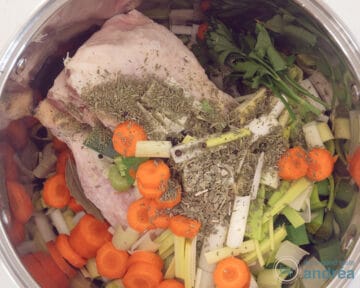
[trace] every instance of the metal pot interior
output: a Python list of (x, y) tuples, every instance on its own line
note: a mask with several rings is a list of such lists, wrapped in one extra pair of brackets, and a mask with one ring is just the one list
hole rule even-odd
[[(74, 54), (77, 48), (97, 30), (105, 20), (118, 13), (126, 12), (136, 7), (145, 12), (157, 7), (159, 1), (145, 1), (141, 4), (129, 1), (129, 5), (120, 5), (125, 1), (111, 0), (56, 0), (45, 3), (22, 28), (2, 56), (0, 64), (0, 92), (2, 98), (26, 91), (34, 91), (44, 97), (57, 75), (63, 68), (63, 59)], [(336, 74), (332, 80), (334, 84), (343, 84), (344, 91), (352, 95), (352, 103), (359, 103), (360, 90), (360, 55), (359, 50), (348, 32), (334, 14), (323, 4), (314, 0), (275, 1), (259, 0), (242, 0), (243, 8), (232, 12), (239, 14), (233, 25), (240, 26), (255, 19), (264, 20), (282, 10), (289, 12), (298, 19), (307, 25), (318, 37), (316, 53), (320, 55), (325, 55)], [(23, 267), (9, 241), (2, 222), (0, 229), (0, 254), (5, 263), (7, 269), (20, 287), (36, 287), (35, 283)], [(360, 227), (360, 208), (356, 207), (353, 219), (343, 239), (343, 249), (348, 254), (348, 259), (354, 262), (352, 269), (360, 268), (360, 246), (358, 242)], [(348, 283), (346, 279), (337, 278), (328, 283), (328, 287), (345, 287)], [(6, 215), (5, 211), (1, 211), (2, 215)], [(291, 40), (284, 37), (283, 41)], [(342, 76), (347, 75), (346, 81)]]

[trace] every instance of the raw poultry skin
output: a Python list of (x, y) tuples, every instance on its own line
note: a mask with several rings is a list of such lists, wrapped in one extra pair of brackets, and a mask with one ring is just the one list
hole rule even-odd
[(117, 125), (118, 120), (110, 119), (98, 110), (83, 101), (82, 96), (82, 91), (89, 86), (93, 86), (104, 82), (104, 70), (108, 76), (119, 73), (144, 79), (154, 75), (158, 79), (168, 83), (172, 83), (184, 89), (185, 93), (192, 96), (199, 101), (206, 99), (214, 101), (224, 113), (238, 104), (233, 98), (219, 90), (208, 78), (204, 70), (190, 50), (172, 33), (163, 26), (156, 23), (136, 10), (134, 10), (126, 14), (120, 14), (108, 20), (99, 32), (95, 33), (77, 52), (73, 58), (67, 60), (64, 70), (55, 81), (53, 88), (49, 92), (49, 98), (53, 100), (60, 109), (66, 109), (70, 104), (72, 108), (74, 117), (93, 126), (98, 118), (106, 127), (113, 128)]
[(125, 226), (127, 225), (126, 216), (127, 208), (136, 198), (137, 193), (132, 188), (128, 192), (120, 193), (114, 190), (107, 178), (106, 173), (111, 163), (105, 159), (99, 159), (97, 152), (84, 146), (83, 143), (87, 136), (91, 128), (85, 125), (81, 125), (70, 116), (61, 112), (45, 99), (40, 104), (35, 115), (45, 126), (51, 130), (54, 135), (64, 141), (72, 151), (74, 156), (79, 177), (85, 194), (89, 200), (95, 204), (109, 223), (114, 226), (120, 223)]
[[(99, 71), (106, 71), (110, 75), (120, 73), (137, 77), (143, 79), (151, 75), (156, 75), (157, 79), (182, 87), (187, 94), (191, 95), (196, 100), (208, 99), (216, 103), (224, 115), (237, 105), (236, 101), (230, 96), (217, 89), (209, 79), (191, 51), (174, 35), (164, 27), (154, 22), (135, 10), (125, 14), (117, 15), (106, 22), (100, 31), (94, 34), (77, 52), (74, 57), (65, 61), (65, 68), (54, 82), (54, 86), (49, 91), (47, 99), (40, 105), (37, 115), (43, 125), (49, 128), (59, 138), (68, 144), (75, 157), (79, 177), (86, 195), (100, 210), (111, 225), (121, 224), (127, 226), (126, 215), (128, 205), (136, 197), (131, 191), (124, 193), (116, 193), (105, 176), (106, 166), (103, 161), (99, 159), (97, 153), (83, 146), (87, 131), (81, 132), (71, 129), (64, 132), (64, 125), (59, 124), (57, 118), (63, 118), (69, 123), (75, 119), (80, 123), (86, 123), (88, 128), (95, 125), (99, 121), (111, 130), (118, 124), (119, 120), (108, 116), (104, 111), (99, 111), (85, 103), (81, 96), (82, 90), (89, 86), (99, 84), (105, 80)], [(48, 115), (47, 109), (54, 111)], [(61, 110), (63, 114), (59, 114)]]

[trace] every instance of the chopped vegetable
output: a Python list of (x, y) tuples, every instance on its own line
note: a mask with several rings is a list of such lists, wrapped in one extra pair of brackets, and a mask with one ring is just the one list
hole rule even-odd
[(86, 264), (86, 270), (87, 270), (89, 274), (92, 279), (97, 278), (101, 276), (98, 271), (96, 263), (96, 258), (92, 258), (88, 260)]
[(335, 138), (338, 139), (347, 139), (347, 140), (351, 139), (351, 134), (350, 119), (348, 118), (344, 118), (338, 117), (340, 118), (335, 118), (334, 123), (334, 130)]
[(244, 238), (246, 225), (250, 204), (250, 196), (235, 196), (235, 198), (232, 210), (229, 228), (226, 243), (227, 246), (231, 248), (239, 248), (242, 243)]
[(69, 159), (73, 159), (73, 156), (70, 150), (68, 149), (61, 151), (57, 157), (56, 170), (57, 173), (60, 174), (65, 174), (66, 166), (66, 164)]
[(25, 240), (25, 228), (24, 224), (15, 219), (14, 218), (11, 222), (10, 226), (6, 226), (6, 228), (7, 234), (12, 244), (16, 246)]
[(53, 147), (55, 150), (55, 151), (60, 153), (65, 150), (69, 149), (68, 148), (67, 144), (62, 141), (56, 137), (53, 137), (52, 140)]
[(247, 265), (244, 261), (234, 257), (229, 257), (217, 263), (213, 276), (215, 284), (219, 288), (227, 288), (248, 287), (251, 279), (251, 275), (249, 269)]
[(47, 248), (52, 258), (57, 265), (60, 269), (62, 271), (71, 279), (72, 278), (77, 274), (77, 271), (68, 264), (61, 255), (57, 248), (56, 247), (55, 243), (52, 241), (46, 243)]
[(184, 257), (185, 255), (184, 264), (184, 276), (183, 281), (184, 279), (185, 288), (190, 288), (194, 287), (195, 283), (196, 273), (196, 259), (197, 255), (196, 250), (197, 237), (193, 237), (195, 238), (185, 240), (185, 246)]
[(278, 163), (279, 169), (279, 174), (280, 178), (287, 180), (296, 180), (301, 178), (305, 176), (308, 170), (308, 164), (306, 152), (300, 147), (298, 146), (290, 149), (282, 156)]
[(158, 288), (182, 288), (186, 287), (180, 282), (174, 279), (168, 279), (163, 281), (159, 284)]
[(122, 225), (118, 225), (115, 229), (115, 231), (112, 240), (114, 247), (120, 250), (128, 250), (139, 238), (139, 232), (135, 230), (130, 227), (128, 227), (124, 230), (121, 226)]
[(265, 269), (260, 271), (257, 277), (257, 283), (258, 287), (263, 288), (281, 288), (283, 279), (285, 279), (287, 275), (287, 273), (285, 273), (279, 269)]
[(136, 251), (132, 254), (131, 254), (127, 262), (127, 266), (130, 267), (136, 263), (146, 263), (151, 265), (155, 267), (160, 270), (162, 270), (164, 265), (163, 261), (159, 255), (153, 252), (147, 251)]
[(158, 287), (163, 278), (161, 271), (157, 268), (149, 264), (145, 263), (136, 263), (129, 268), (124, 277), (123, 280), (125, 287), (130, 288), (138, 288), (140, 282), (142, 287)]
[(122, 250), (118, 250), (113, 246), (111, 242), (107, 242), (97, 251), (96, 256), (96, 266), (98, 271), (101, 276), (106, 277), (110, 279), (115, 279), (123, 277), (126, 271), (127, 267), (128, 253)]
[(127, 220), (130, 227), (140, 233), (153, 228), (155, 227), (151, 224), (148, 214), (149, 206), (149, 204), (151, 200), (143, 198), (141, 198), (131, 203), (128, 209), (127, 216)]
[(16, 220), (22, 223), (26, 223), (32, 215), (33, 211), (33, 206), (32, 202), (23, 185), (17, 182), (11, 181), (6, 181), (6, 187), (9, 199), (10, 208), (13, 215)]
[(112, 165), (109, 170), (108, 177), (112, 187), (117, 191), (122, 192), (128, 191), (131, 186), (131, 185), (128, 181), (125, 176), (122, 176), (118, 169), (116, 165)]
[(170, 150), (173, 144), (169, 141), (151, 141), (147, 140), (149, 141), (137, 141), (136, 146), (135, 157), (143, 157), (164, 158), (169, 158), (170, 156)]
[(305, 224), (305, 222), (304, 220), (296, 210), (288, 206), (284, 208), (281, 213), (287, 218), (294, 228), (297, 228)]
[(49, 216), (51, 220), (52, 223), (56, 229), (59, 234), (63, 234), (70, 235), (70, 231), (64, 218), (60, 210), (61, 209), (52, 209), (54, 210), (50, 211)]
[(202, 23), (199, 27), (197, 33), (197, 38), (202, 41), (206, 40), (205, 39), (205, 33), (207, 32), (209, 25), (208, 23)]
[(305, 225), (302, 225), (296, 228), (295, 228), (291, 225), (286, 225), (287, 236), (286, 239), (295, 244), (300, 246), (310, 244), (309, 239), (307, 234)]
[(323, 148), (314, 148), (308, 153), (309, 161), (308, 160), (309, 165), (308, 169), (307, 174), (306, 174), (309, 179), (313, 181), (321, 181), (327, 178), (332, 174), (334, 166), (334, 164), (337, 158), (333, 158), (333, 157), (329, 151)]
[(80, 205), (74, 197), (71, 197), (69, 202), (68, 205), (71, 210), (76, 213), (79, 212), (84, 211), (84, 209), (81, 204)]
[(15, 151), (14, 150), (8, 143), (4, 142), (0, 142), (0, 153), (1, 157), (3, 160), (4, 164), (5, 176), (6, 180), (15, 181), (17, 181), (19, 177), (19, 173), (18, 168), (14, 160)]
[(239, 248), (231, 248), (226, 246), (221, 248), (210, 251), (205, 253), (205, 258), (207, 262), (207, 263), (212, 264), (216, 263), (228, 257), (232, 256), (236, 256), (246, 254), (255, 251), (255, 245), (253, 240), (247, 240), (243, 242)]
[(182, 237), (191, 238), (195, 237), (198, 233), (202, 224), (197, 221), (189, 218), (185, 216), (180, 215), (176, 215), (170, 219), (170, 225), (169, 227), (172, 232), (176, 235)]
[(355, 152), (351, 157), (349, 163), (349, 171), (351, 176), (360, 188), (360, 147), (358, 147)]
[(139, 191), (145, 198), (151, 198), (149, 199), (158, 198), (166, 191), (168, 185), (168, 181), (170, 177), (170, 170), (168, 166), (164, 162), (160, 160), (148, 160), (140, 165), (136, 173), (137, 184)]
[(335, 138), (330, 128), (326, 122), (321, 122), (317, 123), (317, 129), (319, 133), (321, 139), (324, 144), (326, 142), (332, 140)]
[(69, 236), (68, 236), (64, 234), (60, 234), (57, 238), (55, 242), (56, 247), (59, 252), (62, 256), (65, 259), (73, 266), (79, 268), (83, 267), (86, 263), (86, 260), (76, 253), (70, 245), (69, 240)]
[(43, 193), (42, 195), (45, 202), (48, 206), (56, 208), (62, 208), (68, 205), (68, 204), (70, 200), (70, 192), (67, 187), (64, 174), (57, 174), (53, 176), (49, 178), (48, 178), (44, 184), (44, 188)]
[(297, 269), (300, 262), (305, 255), (309, 255), (309, 253), (291, 242), (287, 240), (283, 242), (282, 242), (276, 254), (276, 258), (278, 262), (283, 264), (295, 270)]
[(48, 218), (42, 213), (35, 213), (34, 216), (34, 220), (37, 228), (42, 238), (45, 242), (48, 242), (54, 240), (56, 237), (54, 232), (53, 231), (52, 227), (49, 222)]
[(313, 121), (304, 125), (302, 128), (307, 146), (311, 149), (311, 148), (318, 147), (324, 147), (323, 141), (321, 135), (319, 131), (317, 122)]
[(111, 239), (111, 234), (108, 232), (107, 225), (103, 222), (97, 219), (91, 215), (87, 214), (83, 216), (79, 222), (71, 232), (70, 234), (69, 241), (71, 246), (75, 251), (78, 254), (82, 257), (87, 259), (95, 257), (97, 250), (105, 243)]
[(120, 154), (127, 157), (131, 157), (135, 156), (136, 146), (137, 141), (142, 141), (147, 140), (147, 135), (143, 128), (138, 124), (132, 121), (126, 121), (119, 124), (114, 130), (112, 140), (113, 145), (115, 150)]

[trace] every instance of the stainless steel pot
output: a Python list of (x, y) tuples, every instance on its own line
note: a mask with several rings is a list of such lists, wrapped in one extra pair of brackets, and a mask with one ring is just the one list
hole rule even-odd
[[(137, 6), (139, 1), (123, 0), (48, 0), (21, 29), (0, 58), (0, 97), (9, 97), (13, 94), (32, 89), (42, 90), (46, 91), (46, 85), (51, 84), (51, 72), (56, 76), (58, 71), (55, 64), (66, 56), (66, 51), (75, 49), (108, 18), (120, 12), (125, 12)], [(314, 0), (289, 0), (287, 1), (272, 1), (270, 9), (284, 8), (301, 15), (318, 27), (329, 40), (321, 43), (329, 58), (334, 59), (334, 63), (344, 63), (353, 80), (349, 88), (352, 92), (354, 101), (359, 101), (360, 93), (360, 51), (349, 32), (342, 23), (324, 3)], [(38, 287), (36, 283), (27, 272), (22, 265), (6, 234), (5, 228), (8, 213), (6, 204), (3, 204), (0, 211), (1, 222), (0, 227), (0, 256), (6, 268), (19, 287)], [(360, 269), (360, 243), (359, 239), (360, 223), (360, 207), (356, 208), (353, 219), (343, 239), (342, 247), (348, 256), (348, 260), (352, 261), (355, 272)], [(346, 287), (349, 283), (348, 279), (335, 278), (328, 283), (328, 287)], [(267, 1), (255, 0), (249, 2), (250, 7), (260, 7)], [(0, 199), (2, 203), (6, 203), (5, 199)], [(360, 206), (360, 202), (358, 198), (357, 206)], [(43, 75), (50, 75), (47, 79)], [(5, 125), (1, 122), (0, 127)]]

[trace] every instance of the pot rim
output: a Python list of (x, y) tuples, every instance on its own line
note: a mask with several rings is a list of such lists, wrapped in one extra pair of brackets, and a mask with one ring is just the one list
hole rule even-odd
[[(292, 1), (305, 10), (324, 27), (333, 39), (333, 41), (339, 47), (346, 58), (349, 66), (357, 77), (356, 80), (358, 85), (360, 82), (360, 50), (356, 39), (344, 23), (324, 1), (320, 0), (294, 0)], [(28, 20), (13, 37), (0, 55), (0, 95), (2, 95), (6, 82), (9, 77), (11, 72), (21, 58), (22, 53), (30, 42), (33, 36), (48, 19), (70, 0), (48, 0), (29, 16)], [(7, 236), (4, 225), (0, 220), (0, 263), (3, 262), (3, 266), (9, 276), (11, 276), (18, 286), (22, 288), (31, 287), (39, 287), (35, 281), (23, 266)], [(360, 268), (360, 243), (358, 240), (348, 258), (354, 262), (354, 268)], [(349, 282), (347, 279), (341, 279), (338, 277), (330, 282), (327, 287), (335, 288), (348, 286)]]

